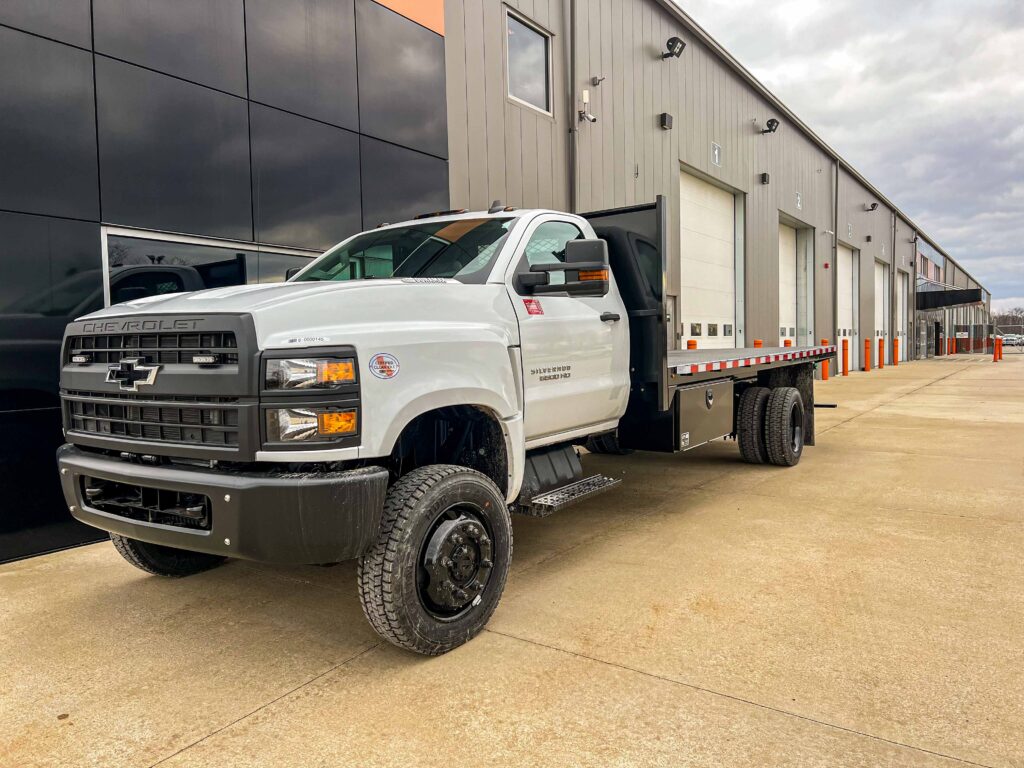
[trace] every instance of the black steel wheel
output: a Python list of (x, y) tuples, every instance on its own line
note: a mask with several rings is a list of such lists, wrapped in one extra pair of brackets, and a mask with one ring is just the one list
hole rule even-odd
[(196, 552), (144, 542), (111, 533), (110, 538), (115, 548), (127, 562), (148, 573), (168, 577), (184, 577), (205, 571), (221, 565), (227, 559), (222, 556)]
[(739, 399), (736, 416), (736, 426), (737, 440), (742, 458), (747, 462), (753, 464), (763, 464), (769, 461), (768, 451), (765, 441), (765, 415), (771, 390), (765, 387), (751, 386), (745, 389)]
[(765, 441), (770, 462), (778, 466), (794, 466), (799, 463), (804, 445), (804, 408), (801, 395), (798, 390), (792, 387), (779, 387), (771, 390), (767, 406), (765, 425)]
[(480, 632), (492, 615), (503, 591), (511, 559), (512, 535), (509, 512), (503, 496), (491, 480), (477, 471), (454, 465), (433, 465), (416, 469), (400, 479), (389, 489), (382, 516), (380, 536), (372, 549), (359, 559), (358, 584), (361, 604), (368, 621), (383, 638), (400, 647), (427, 655), (441, 655), (464, 643)]

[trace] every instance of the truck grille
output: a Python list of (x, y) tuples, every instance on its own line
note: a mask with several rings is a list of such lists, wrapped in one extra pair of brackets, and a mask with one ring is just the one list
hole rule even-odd
[(211, 526), (211, 505), (209, 497), (201, 494), (152, 488), (100, 479), (83, 477), (81, 481), (83, 495), (88, 505), (103, 512), (138, 521), (199, 530), (209, 530)]
[(220, 332), (125, 334), (70, 336), (65, 349), (65, 364), (70, 363), (74, 355), (86, 355), (90, 362), (107, 364), (118, 362), (124, 358), (144, 358), (147, 363), (174, 364), (182, 363), (190, 364), (195, 353), (214, 353), (220, 357), (220, 363), (238, 364), (238, 352), (235, 334), (229, 331)]
[(67, 423), (71, 430), (95, 435), (163, 442), (223, 447), (237, 447), (239, 439), (239, 411), (236, 398), (219, 397), (151, 396), (120, 393), (103, 393), (68, 391), (64, 397)]

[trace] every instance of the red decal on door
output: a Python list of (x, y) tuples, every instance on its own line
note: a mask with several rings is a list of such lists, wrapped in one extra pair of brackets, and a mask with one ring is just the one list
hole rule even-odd
[(543, 315), (544, 313), (541, 303), (538, 299), (528, 298), (523, 300), (526, 310), (529, 315)]

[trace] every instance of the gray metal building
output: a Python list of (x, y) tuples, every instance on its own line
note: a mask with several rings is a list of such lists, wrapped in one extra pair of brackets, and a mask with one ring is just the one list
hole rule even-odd
[[(962, 325), (978, 325), (968, 333), (985, 347), (988, 293), (874, 186), (869, 183), (670, 0), (446, 0), (445, 21), (451, 205), (482, 209), (495, 199), (520, 207), (551, 207), (582, 212), (649, 203), (659, 194), (668, 198), (670, 247), (667, 293), (675, 315), (673, 347), (695, 338), (700, 346), (740, 346), (761, 338), (766, 344), (848, 339), (851, 368), (862, 367), (866, 340), (875, 365), (881, 338), (887, 364), (897, 339), (900, 359), (943, 353)], [(925, 320), (916, 313), (918, 290), (935, 292)], [(919, 270), (939, 260), (942, 266), (926, 275)]]

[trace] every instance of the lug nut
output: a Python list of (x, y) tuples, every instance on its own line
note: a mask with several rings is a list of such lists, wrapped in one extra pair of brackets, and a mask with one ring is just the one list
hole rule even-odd
[(480, 561), (480, 566), (483, 567), (488, 568), (493, 566), (493, 562), (490, 560), (485, 558)]
[(452, 560), (448, 557), (443, 557), (440, 562), (442, 566), (447, 568), (452, 566)]
[(461, 534), (455, 533), (452, 537), (452, 542), (457, 545), (463, 544), (464, 539)]
[(461, 589), (455, 591), (454, 596), (457, 600), (464, 601), (469, 597), (468, 593)]

